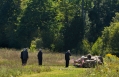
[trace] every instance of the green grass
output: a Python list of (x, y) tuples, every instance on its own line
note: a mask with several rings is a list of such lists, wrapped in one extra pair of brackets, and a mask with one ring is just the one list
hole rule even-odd
[[(86, 70), (82, 68), (74, 68), (74, 66), (70, 66), (67, 68), (66, 68), (62, 66), (50, 66), (48, 67), (52, 70), (48, 72), (43, 72), (30, 75), (25, 74), (19, 77), (83, 77), (83, 72)], [(43, 68), (47, 66), (45, 66), (40, 67)]]
[[(25, 74), (30, 75), (35, 73), (35, 74), (39, 73), (37, 74), (44, 72), (48, 72), (48, 73), (53, 71), (53, 67), (64, 67), (65, 65), (64, 54), (60, 53), (52, 53), (47, 50), (43, 50), (43, 65), (42, 67), (38, 65), (37, 53), (39, 52), (29, 52), (29, 58), (26, 66), (22, 66), (20, 56), (21, 50), (9, 49), (0, 49), (0, 70), (1, 68), (0, 73), (0, 77), (11, 77), (9, 76), (17, 77)], [(70, 65), (71, 67), (73, 62), (71, 60)], [(74, 56), (72, 56), (72, 58), (77, 58)]]
[(21, 50), (9, 49), (0, 49), (0, 77), (119, 77), (119, 58), (118, 58), (115, 56), (110, 54), (106, 56), (105, 57), (104, 61), (104, 65), (95, 67), (96, 68), (77, 68), (73, 66), (73, 59), (76, 59), (80, 57), (78, 56), (72, 55), (71, 57), (70, 64), (68, 68), (65, 68), (65, 66), (64, 53), (52, 53), (48, 51), (50, 50), (43, 50), (43, 65), (41, 66), (38, 65), (37, 52), (29, 52), (29, 58), (26, 66), (22, 66), (21, 62), (20, 55)]

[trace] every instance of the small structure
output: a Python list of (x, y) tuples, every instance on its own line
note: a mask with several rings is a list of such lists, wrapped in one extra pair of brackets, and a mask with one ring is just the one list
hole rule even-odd
[(100, 56), (91, 56), (89, 53), (86, 57), (84, 56), (83, 56), (76, 60), (74, 60), (74, 66), (78, 67), (87, 68), (91, 68), (96, 66), (97, 65), (102, 65), (103, 63), (103, 58)]

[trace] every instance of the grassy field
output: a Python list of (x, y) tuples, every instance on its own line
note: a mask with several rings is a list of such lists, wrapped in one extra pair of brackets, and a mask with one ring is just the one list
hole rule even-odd
[[(73, 66), (68, 67), (70, 68), (65, 68), (62, 66), (51, 66), (47, 67), (51, 69), (51, 71), (47, 72), (43, 72), (29, 75), (25, 74), (19, 77), (84, 77), (83, 74), (83, 73), (85, 69), (74, 68)], [(46, 66), (42, 66), (41, 68), (46, 68)]]
[(28, 62), (26, 66), (22, 66), (21, 63), (20, 54), (21, 50), (9, 49), (0, 49), (0, 77), (119, 77), (119, 58), (116, 57), (116, 56), (109, 54), (106, 55), (104, 61), (104, 65), (93, 68), (77, 68), (73, 66), (73, 60), (79, 58), (79, 56), (72, 55), (71, 58), (70, 62), (70, 66), (67, 68), (65, 68), (65, 66), (64, 53), (52, 53), (47, 50), (43, 50), (43, 65), (41, 66), (38, 65), (37, 54), (39, 52), (29, 52), (29, 57)]

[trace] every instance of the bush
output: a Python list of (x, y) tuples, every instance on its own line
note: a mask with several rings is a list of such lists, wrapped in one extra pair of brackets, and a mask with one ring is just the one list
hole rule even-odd
[(42, 39), (38, 38), (34, 39), (36, 40), (32, 40), (30, 48), (31, 53), (32, 52), (37, 51), (35, 50), (43, 47), (42, 45), (43, 45)]

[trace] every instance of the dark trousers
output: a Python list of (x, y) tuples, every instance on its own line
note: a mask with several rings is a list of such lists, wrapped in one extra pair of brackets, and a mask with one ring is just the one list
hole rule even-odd
[(69, 65), (69, 60), (66, 60), (66, 66), (64, 67), (68, 67)]
[(40, 66), (41, 64), (42, 66), (42, 60), (38, 60)]
[(22, 59), (22, 65), (26, 65), (27, 61), (27, 59)]

